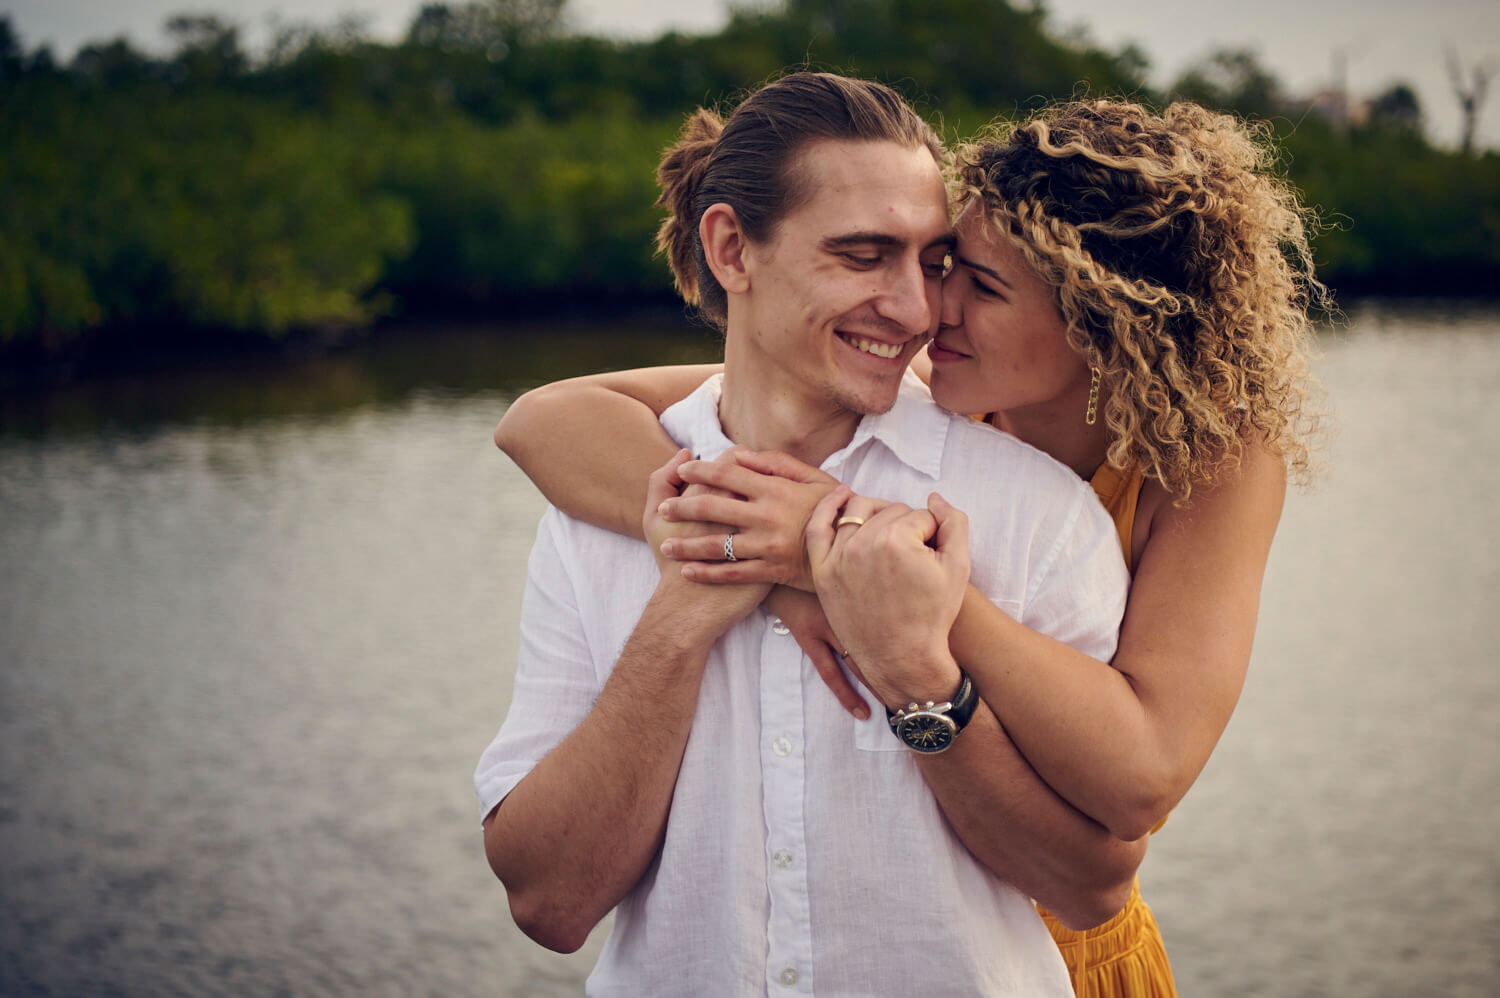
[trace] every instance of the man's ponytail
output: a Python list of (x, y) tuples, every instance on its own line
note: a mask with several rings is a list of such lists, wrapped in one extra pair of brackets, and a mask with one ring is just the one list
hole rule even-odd
[(700, 107), (687, 118), (676, 143), (667, 149), (657, 170), (657, 178), (662, 193), (655, 204), (668, 208), (668, 215), (659, 228), (656, 241), (657, 251), (667, 256), (678, 292), (689, 305), (700, 306), (698, 214), (695, 201), (723, 127), (723, 122), (715, 112)]

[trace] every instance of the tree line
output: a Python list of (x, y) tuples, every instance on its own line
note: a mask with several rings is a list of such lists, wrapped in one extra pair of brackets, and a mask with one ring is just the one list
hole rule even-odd
[(352, 20), (329, 27), (281, 25), (263, 53), (249, 54), (236, 24), (185, 14), (168, 21), (173, 51), (154, 57), (119, 39), (85, 46), (63, 65), (45, 48), (27, 50), (6, 17), (0, 25), (0, 343), (52, 352), (77, 339), (125, 341), (166, 329), (204, 338), (233, 333), (275, 338), (303, 328), (362, 327), (380, 316), (495, 312), (521, 302), (650, 300), (670, 295), (667, 268), (652, 256), (654, 165), (687, 111), (752, 87), (788, 67), (810, 65), (879, 78), (900, 89), (951, 140), (971, 134), (989, 120), (1081, 92), (1131, 95), (1158, 105), (1180, 96), (1271, 123), (1286, 148), (1286, 171), (1330, 224), (1316, 245), (1322, 275), (1339, 288), (1461, 292), (1493, 288), (1500, 271), (1500, 156), (1439, 149), (1424, 140), (1416, 95), (1401, 83), (1367, 101), (1328, 108), (1293, 100), (1247, 52), (1220, 51), (1159, 92), (1146, 84), (1147, 60), (1133, 47), (1111, 51), (1052, 30), (1044, 8), (994, 0), (792, 0), (739, 7), (719, 33), (623, 41), (569, 31), (564, 0), (479, 0), (421, 6), (400, 43), (377, 43)]

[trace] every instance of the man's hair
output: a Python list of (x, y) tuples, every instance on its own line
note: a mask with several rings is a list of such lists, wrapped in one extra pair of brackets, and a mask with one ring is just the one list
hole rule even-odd
[(1318, 225), (1293, 188), (1277, 174), (1269, 131), (1183, 101), (1158, 114), (1138, 104), (1115, 99), (1063, 103), (1019, 123), (1002, 124), (958, 152), (958, 207), (977, 205), (994, 232), (1010, 240), (1054, 291), (1074, 349), (1101, 374), (1107, 395), (1104, 411), (1111, 438), (1109, 460), (1118, 467), (1142, 467), (1184, 503), (1195, 485), (1211, 484), (1225, 467), (1234, 465), (1246, 440), (1254, 437), (1279, 451), (1295, 477), (1306, 477), (1318, 421), (1309, 366), (1310, 308), (1333, 307), (1326, 289), (1314, 276), (1308, 233)]
[(824, 139), (850, 141), (890, 141), (909, 147), (926, 147), (939, 165), (944, 161), (944, 148), (934, 132), (896, 92), (879, 83), (826, 73), (798, 72), (777, 79), (744, 99), (725, 122), (715, 110), (700, 108), (688, 116), (677, 142), (666, 150), (657, 171), (662, 194), (656, 203), (669, 211), (657, 234), (657, 249), (669, 258), (677, 289), (685, 301), (722, 332), (727, 320), (727, 296), (708, 267), (699, 235), (699, 224), (706, 209), (719, 202), (731, 206), (748, 238), (763, 243), (773, 236), (780, 221), (816, 194), (797, 166), (797, 154), (809, 143)]

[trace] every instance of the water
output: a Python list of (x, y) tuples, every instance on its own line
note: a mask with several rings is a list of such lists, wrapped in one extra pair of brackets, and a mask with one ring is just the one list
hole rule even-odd
[[(541, 500), (489, 443), (491, 428), (515, 393), (532, 383), (602, 366), (711, 357), (715, 343), (703, 333), (638, 339), (591, 328), (438, 332), (288, 368), (125, 380), (0, 402), (0, 994), (576, 996), (603, 934), (571, 958), (544, 952), (517, 933), (483, 857), (469, 775), (507, 703), (524, 563)], [(1314, 492), (1290, 496), (1268, 574), (1255, 655), (1240, 708), (1205, 774), (1155, 842), (1142, 875), (1185, 995), (1492, 995), (1500, 981), (1500, 683), (1494, 663), (1500, 556), (1493, 497), (1500, 492), (1500, 313), (1439, 304), (1355, 309), (1349, 330), (1325, 337), (1321, 368), (1340, 422), (1329, 474)]]

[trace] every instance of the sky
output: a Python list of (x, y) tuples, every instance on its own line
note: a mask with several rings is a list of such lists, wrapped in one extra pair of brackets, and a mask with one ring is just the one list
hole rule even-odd
[[(1423, 107), (1431, 140), (1450, 145), (1457, 143), (1460, 119), (1445, 65), (1445, 51), (1450, 47), (1467, 67), (1487, 59), (1500, 77), (1500, 3), (1490, 0), (1219, 0), (1045, 0), (1055, 26), (1084, 29), (1095, 42), (1112, 49), (1133, 41), (1151, 58), (1151, 82), (1164, 85), (1187, 66), (1218, 47), (1251, 48), (1293, 94), (1307, 93), (1332, 83), (1341, 57), (1351, 94), (1369, 97), (1399, 79), (1415, 86)], [(266, 39), (273, 15), (283, 21), (330, 25), (345, 12), (361, 15), (375, 38), (399, 38), (421, 2), (416, 0), (0, 0), (0, 14), (8, 14), (27, 49), (46, 43), (65, 60), (82, 44), (127, 35), (137, 46), (150, 50), (166, 49), (163, 25), (169, 15), (184, 11), (211, 12), (243, 26), (250, 47)], [(728, 0), (568, 0), (571, 22), (581, 30), (631, 37), (650, 37), (672, 28), (688, 32), (714, 31), (727, 20)], [(1496, 79), (1481, 115), (1479, 138), (1482, 145), (1500, 148), (1500, 79)]]

